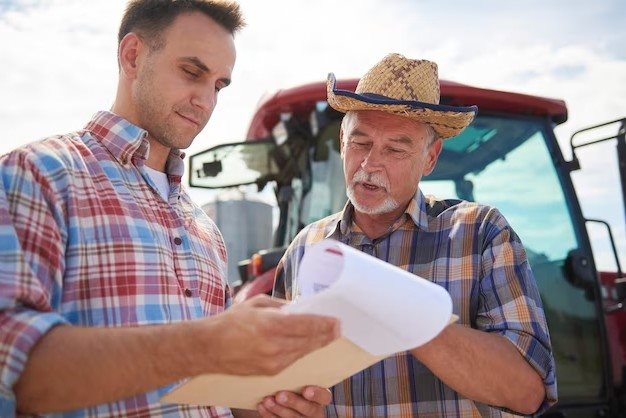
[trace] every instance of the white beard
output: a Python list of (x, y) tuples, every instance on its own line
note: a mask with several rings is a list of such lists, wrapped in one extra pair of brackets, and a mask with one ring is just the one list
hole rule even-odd
[(399, 208), (400, 204), (390, 196), (387, 196), (383, 202), (373, 207), (363, 205), (358, 202), (355, 195), (354, 188), (355, 183), (362, 182), (367, 182), (388, 190), (388, 183), (386, 179), (380, 175), (374, 174), (368, 175), (360, 168), (354, 175), (352, 181), (347, 184), (347, 196), (357, 211), (369, 215), (379, 215), (391, 212)]

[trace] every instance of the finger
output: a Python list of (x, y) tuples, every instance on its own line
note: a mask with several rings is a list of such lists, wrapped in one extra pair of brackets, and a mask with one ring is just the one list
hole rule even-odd
[[(269, 411), (273, 414), (281, 418), (300, 418), (302, 415), (309, 416), (309, 414), (305, 414), (301, 412), (282, 405), (278, 403), (274, 397), (267, 397), (263, 402), (263, 406)], [(302, 397), (303, 402), (309, 402), (305, 401)]]
[(276, 418), (276, 415), (275, 415), (265, 408), (262, 403), (259, 403), (257, 406), (257, 411), (262, 418)]
[(285, 367), (302, 357), (327, 345), (335, 339), (335, 335), (319, 335), (311, 334), (306, 336), (296, 337), (284, 337), (282, 338), (275, 336), (272, 342), (280, 347), (280, 350)]
[(281, 316), (277, 316), (275, 324), (281, 334), (296, 337), (307, 337), (316, 335), (320, 335), (331, 340), (337, 338), (340, 334), (340, 324), (338, 318), (311, 314), (290, 314), (286, 313)]
[(301, 416), (311, 417), (320, 415), (323, 410), (323, 406), (314, 402), (310, 401), (295, 393), (286, 391), (280, 391), (275, 397), (277, 403), (286, 408), (297, 412)]
[(265, 307), (278, 308), (285, 305), (286, 301), (279, 299), (272, 298), (266, 295), (257, 295), (245, 302), (247, 304), (254, 307)]
[(320, 405), (325, 406), (329, 404), (332, 400), (332, 394), (329, 389), (316, 386), (309, 386), (304, 389), (303, 393), (303, 397), (308, 400), (316, 403)]
[(324, 346), (328, 342), (321, 342), (317, 339), (307, 338), (285, 338), (280, 341), (280, 362), (283, 368), (287, 367), (299, 359)]
[(280, 304), (279, 306), (289, 305), (291, 302), (291, 301), (274, 297), (272, 295), (271, 300), (274, 302), (276, 302)]

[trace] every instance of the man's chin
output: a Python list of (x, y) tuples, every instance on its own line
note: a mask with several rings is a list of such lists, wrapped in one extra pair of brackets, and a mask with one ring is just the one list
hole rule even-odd
[(363, 196), (359, 196), (359, 193), (355, 193), (354, 188), (348, 188), (347, 193), (349, 200), (357, 211), (369, 215), (381, 215), (397, 209), (398, 205), (395, 201), (387, 195), (382, 199), (378, 199), (374, 202), (364, 202)]
[(181, 141), (179, 142), (180, 146), (176, 148), (181, 149), (186, 149), (190, 147), (193, 142), (193, 141), (195, 138), (195, 137), (190, 139)]
[(386, 201), (376, 205), (366, 205), (354, 200), (351, 200), (355, 210), (361, 213), (369, 215), (382, 215), (393, 211), (397, 209), (397, 204), (392, 201)]
[(192, 133), (194, 134), (186, 133), (180, 133), (176, 138), (171, 140), (172, 148), (185, 149), (189, 148), (199, 133)]

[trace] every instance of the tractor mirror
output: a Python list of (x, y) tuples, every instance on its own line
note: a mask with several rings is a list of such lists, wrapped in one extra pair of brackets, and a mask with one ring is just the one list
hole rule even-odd
[(189, 186), (194, 187), (216, 189), (251, 184), (264, 184), (274, 179), (280, 171), (273, 158), (276, 150), (276, 145), (273, 140), (254, 141), (219, 145), (189, 157)]

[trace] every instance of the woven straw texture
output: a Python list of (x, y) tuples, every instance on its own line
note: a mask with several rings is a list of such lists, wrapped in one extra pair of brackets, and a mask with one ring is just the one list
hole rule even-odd
[[(407, 101), (415, 101), (435, 105), (439, 105), (440, 93), (437, 64), (426, 60), (410, 60), (399, 54), (390, 54), (369, 70), (359, 81), (355, 93), (360, 94), (368, 93), (384, 96), (391, 99)], [(401, 104), (376, 104), (334, 93), (335, 78), (331, 73), (327, 85), (327, 96), (329, 105), (340, 112), (345, 112), (353, 110), (378, 110), (409, 118), (431, 125), (441, 138), (445, 139), (457, 135), (473, 121), (476, 112), (467, 112), (429, 109), (424, 107), (420, 107), (419, 103), (411, 105)]]

